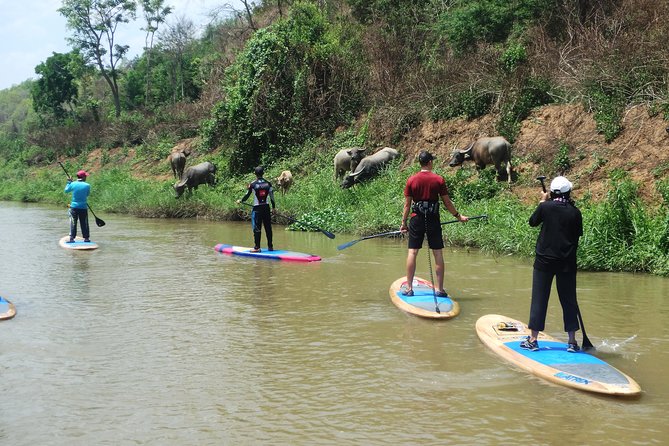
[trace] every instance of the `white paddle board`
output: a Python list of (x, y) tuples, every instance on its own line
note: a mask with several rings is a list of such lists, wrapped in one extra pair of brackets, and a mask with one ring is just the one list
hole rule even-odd
[(80, 237), (76, 237), (74, 242), (70, 243), (69, 240), (70, 239), (69, 235), (62, 237), (59, 241), (59, 246), (66, 249), (77, 250), (94, 250), (99, 248), (98, 244), (94, 242), (84, 242), (84, 239)]

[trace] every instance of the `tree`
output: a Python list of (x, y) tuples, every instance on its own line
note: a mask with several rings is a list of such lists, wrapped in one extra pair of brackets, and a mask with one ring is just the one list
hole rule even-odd
[(61, 119), (66, 115), (65, 105), (69, 105), (71, 109), (77, 98), (76, 73), (81, 71), (79, 67), (83, 65), (83, 60), (77, 50), (66, 54), (55, 53), (44, 62), (35, 67), (35, 73), (41, 76), (33, 85), (31, 91), (33, 102), (33, 109), (40, 114), (51, 114), (57, 119)]
[(164, 0), (140, 0), (144, 13), (144, 17), (146, 21), (146, 28), (145, 49), (147, 62), (146, 75), (145, 104), (149, 106), (151, 95), (151, 58), (153, 47), (153, 41), (155, 33), (158, 29), (159, 25), (164, 22), (166, 17), (172, 12), (172, 8), (168, 6), (164, 6)]
[(170, 80), (172, 84), (172, 99), (173, 103), (186, 97), (186, 75), (184, 66), (186, 65), (186, 52), (195, 40), (195, 26), (191, 20), (182, 16), (177, 18), (177, 21), (173, 24), (168, 25), (167, 30), (159, 35), (163, 46), (171, 61), (169, 72)]
[(118, 118), (121, 113), (121, 107), (118, 83), (118, 76), (117, 65), (129, 49), (129, 45), (120, 45), (115, 42), (116, 33), (119, 25), (135, 19), (136, 3), (132, 0), (63, 0), (63, 5), (58, 11), (66, 18), (68, 27), (73, 31), (73, 35), (69, 40), (72, 45), (79, 50), (86, 59), (95, 63), (110, 89), (113, 97), (116, 115)]

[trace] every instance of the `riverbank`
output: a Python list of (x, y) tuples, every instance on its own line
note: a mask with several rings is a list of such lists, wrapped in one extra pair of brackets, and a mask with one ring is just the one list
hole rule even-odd
[[(293, 230), (307, 229), (309, 224), (335, 233), (357, 236), (397, 230), (402, 211), (404, 183), (419, 168), (405, 154), (374, 180), (350, 189), (341, 189), (333, 177), (330, 154), (315, 147), (307, 147), (267, 169), (266, 178), (273, 179), (283, 170), (292, 170), (296, 181), (288, 193), (276, 195), (278, 211), (308, 224), (289, 226)], [(83, 167), (91, 171), (89, 181), (92, 186), (91, 205), (97, 214), (127, 214), (145, 218), (192, 218), (214, 220), (239, 220), (248, 218), (248, 209), (234, 203), (245, 193), (245, 187), (254, 177), (250, 174), (238, 177), (227, 176), (219, 170), (216, 187), (201, 186), (193, 195), (176, 199), (172, 186), (174, 181), (161, 153), (130, 154), (123, 151), (69, 159), (64, 165), (71, 173)], [(584, 215), (584, 233), (579, 250), (579, 268), (586, 270), (644, 272), (669, 276), (669, 235), (665, 208), (646, 205), (638, 199), (638, 185), (622, 172), (613, 174), (606, 199), (596, 202), (576, 188), (574, 195)], [(457, 209), (465, 215), (488, 215), (488, 219), (444, 226), (444, 236), (451, 245), (478, 248), (491, 253), (532, 257), (538, 229), (529, 227), (527, 220), (535, 206), (539, 191), (538, 183), (531, 185), (526, 177), (510, 187), (495, 180), (493, 169), (487, 169), (480, 175), (472, 168), (449, 169), (444, 159), (436, 161), (436, 172), (445, 176)], [(65, 176), (57, 163), (33, 168), (19, 162), (0, 161), (0, 200), (49, 203), (67, 207), (68, 197), (64, 192)], [(207, 159), (218, 165), (226, 165), (218, 153), (206, 153), (189, 160), (189, 165)], [(517, 189), (532, 187), (534, 199), (523, 199), (517, 195)], [(275, 219), (278, 224), (288, 223), (279, 216)]]

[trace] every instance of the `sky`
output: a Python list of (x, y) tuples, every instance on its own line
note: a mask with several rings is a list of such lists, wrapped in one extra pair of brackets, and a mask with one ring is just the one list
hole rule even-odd
[[(67, 28), (65, 18), (57, 11), (62, 5), (62, 0), (0, 0), (0, 90), (12, 87), (30, 78), (36, 79), (35, 67), (43, 62), (55, 52), (64, 53), (71, 51), (66, 39), (72, 34)], [(173, 13), (167, 18), (168, 23), (174, 21), (176, 17), (185, 16), (201, 29), (210, 21), (209, 12), (228, 3), (239, 5), (241, 0), (166, 0), (165, 4), (173, 7)], [(118, 42), (130, 45), (130, 58), (140, 54), (144, 45), (145, 33), (139, 29), (145, 25), (141, 13), (136, 21), (123, 25), (119, 30)]]

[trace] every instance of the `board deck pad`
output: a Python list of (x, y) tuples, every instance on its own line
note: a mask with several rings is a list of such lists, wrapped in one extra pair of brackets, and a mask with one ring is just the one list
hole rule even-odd
[(5, 320), (13, 318), (16, 314), (16, 310), (14, 305), (12, 303), (0, 296), (0, 320)]
[(70, 237), (69, 235), (62, 237), (59, 241), (59, 245), (65, 249), (78, 250), (94, 250), (99, 248), (98, 244), (94, 242), (84, 242), (84, 239), (81, 237), (76, 237), (74, 243), (67, 243)]
[(252, 248), (236, 246), (227, 244), (218, 244), (213, 248), (217, 251), (225, 254), (259, 258), (264, 259), (288, 261), (301, 262), (309, 262), (320, 261), (321, 257), (312, 254), (283, 250), (276, 250), (270, 251), (266, 248), (261, 248), (261, 252), (255, 253), (251, 252)]
[[(390, 286), (389, 292), (392, 302), (400, 309), (411, 314), (427, 318), (440, 319), (449, 319), (458, 315), (460, 311), (459, 304), (450, 297), (436, 297), (436, 306), (434, 291), (432, 283), (424, 279), (417, 277), (414, 278), (412, 287), (414, 292), (414, 296), (406, 296), (401, 293), (407, 282), (406, 277), (402, 277), (393, 282)], [(435, 311), (438, 307), (439, 312)]]
[(566, 342), (562, 342), (542, 332), (538, 336), (539, 351), (532, 351), (520, 348), (520, 344), (531, 332), (522, 322), (500, 315), (493, 314), (480, 317), (476, 324), (476, 330), (481, 341), (493, 351), (508, 361), (539, 377), (558, 384), (586, 391), (615, 395), (638, 395), (641, 391), (640, 386), (631, 378), (611, 365), (595, 356), (583, 351), (574, 353), (568, 352)]

